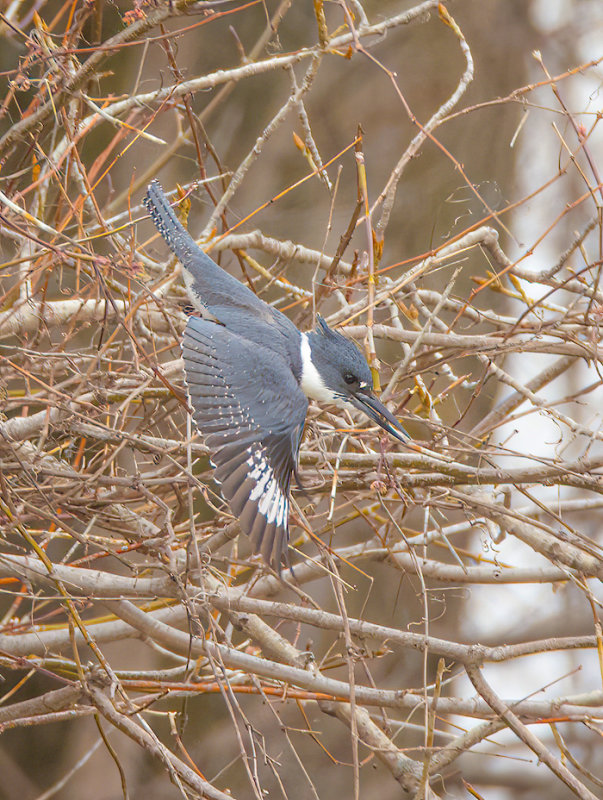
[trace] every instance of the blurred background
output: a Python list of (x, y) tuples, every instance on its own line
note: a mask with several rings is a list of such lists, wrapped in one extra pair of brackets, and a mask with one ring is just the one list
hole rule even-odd
[[(597, 0), (459, 0), (445, 5), (453, 21), (433, 3), (381, 2), (311, 4), (300, 0), (194, 5), (187, 14), (179, 4), (4, 1), (0, 21), (0, 192), (0, 306), (2, 423), (47, 414), (18, 440), (32, 446), (29, 455), (3, 440), (6, 552), (30, 553), (15, 522), (17, 516), (56, 563), (110, 552), (100, 569), (129, 576), (161, 559), (153, 549), (117, 550), (136, 536), (112, 515), (117, 502), (162, 529), (168, 516), (183, 555), (193, 526), (202, 541), (228, 524), (203, 454), (192, 471), (206, 488), (192, 496), (186, 451), (167, 457), (112, 439), (112, 430), (184, 442), (188, 417), (172, 388), (183, 389), (177, 362), (187, 300), (179, 275), (140, 204), (148, 181), (156, 177), (170, 193), (179, 183), (191, 204), (181, 206), (192, 234), (214, 242), (212, 257), (307, 329), (317, 309), (336, 323), (365, 326), (367, 316), (347, 313), (369, 296), (365, 251), (374, 244), (380, 291), (450, 244), (452, 257), (432, 264), (374, 311), (374, 324), (439, 334), (511, 337), (526, 321), (537, 323), (527, 340), (564, 343), (548, 352), (512, 345), (487, 355), (454, 339), (448, 348), (375, 336), (384, 394), (417, 442), (462, 462), (468, 469), (537, 470), (528, 478), (489, 484), (471, 507), (450, 495), (444, 467), (441, 481), (403, 483), (427, 468), (397, 466), (398, 484), (380, 462), (362, 470), (344, 464), (330, 522), (333, 463), (323, 455), (343, 447), (338, 419), (311, 409), (301, 463), (313, 505), (298, 497), (316, 534), (350, 560), (339, 561), (347, 615), (455, 642), (498, 646), (558, 637), (594, 636), (600, 614), (600, 583), (535, 550), (483, 509), (496, 502), (545, 523), (600, 562), (600, 473), (601, 379), (596, 360), (569, 347), (584, 342), (596, 350), (600, 331), (601, 203), (603, 7)], [(260, 694), (231, 696), (223, 689), (184, 697), (176, 691), (153, 703), (144, 717), (159, 739), (183, 758), (178, 739), (207, 780), (236, 797), (329, 797), (338, 792), (354, 796), (352, 733), (313, 702), (268, 700)], [(67, 720), (0, 728), (0, 798), (110, 800), (124, 796), (121, 764), (131, 799), (189, 796), (170, 781), (164, 764), (115, 728), (84, 713)], [(433, 778), (438, 796), (564, 800), (574, 793), (508, 730), (479, 742)], [(302, 651), (312, 650), (323, 673), (347, 681), (351, 665), (359, 684), (432, 695), (438, 657), (370, 640), (353, 655), (335, 632), (283, 620), (277, 630)], [(593, 693), (593, 704), (603, 707), (601, 663), (593, 646), (489, 665), (484, 674), (504, 699), (549, 699)], [(67, 629), (67, 614), (53, 591), (5, 577), (1, 598), (5, 635)], [(534, 725), (537, 734), (598, 797), (602, 792), (600, 721)], [(29, 672), (7, 657), (2, 663), (4, 706), (61, 687), (60, 676), (76, 676), (73, 649), (49, 650)], [(195, 663), (133, 638), (102, 643), (103, 655), (123, 679), (165, 679), (154, 671), (172, 668), (189, 677)], [(425, 712), (371, 708), (374, 719), (404, 755), (424, 763)], [(415, 536), (419, 557), (459, 568), (460, 580), (442, 579), (359, 551), (366, 540), (389, 547)], [(358, 205), (358, 175), (353, 147), (360, 125), (371, 213), (371, 242), (362, 222), (351, 228), (343, 262), (332, 276), (316, 261), (334, 256)], [(360, 746), (360, 797), (399, 798), (401, 786), (371, 748)], [(274, 584), (267, 597), (341, 613), (333, 582), (320, 571), (302, 584), (308, 598)], [(503, 401), (562, 356), (574, 360), (534, 390), (538, 403), (522, 398), (487, 431), (479, 426)], [(230, 585), (253, 590), (244, 542), (226, 545), (214, 566)], [(513, 272), (484, 286), (503, 267), (484, 246), (453, 247), (456, 241), (485, 224), (494, 228)], [(533, 579), (504, 583), (462, 577), (464, 566), (535, 568)], [(433, 752), (479, 722), (463, 714), (438, 715)], [(476, 693), (460, 665), (448, 662), (441, 695), (466, 698)], [(538, 478), (537, 468), (570, 470), (587, 458), (592, 486)], [(313, 73), (307, 49), (348, 34), (353, 22), (361, 36), (325, 50)], [(249, 72), (177, 93), (172, 87), (239, 66)], [(110, 618), (97, 597), (81, 601), (82, 618), (97, 623)], [(353, 441), (350, 451), (390, 454), (397, 449), (374, 433), (365, 449)], [(558, 281), (582, 281), (584, 294), (554, 287), (550, 276), (570, 248)], [(43, 307), (73, 299), (100, 304), (55, 315)], [(386, 214), (383, 195), (401, 158), (406, 159)], [(318, 559), (320, 550), (295, 530), (302, 559)], [(50, 470), (48, 457), (86, 477), (85, 491), (69, 474)], [(242, 243), (231, 238), (257, 230), (275, 245)], [(219, 618), (237, 648), (258, 647)], [(69, 84), (83, 62), (102, 54), (89, 75)], [(539, 569), (567, 569), (568, 580), (539, 579)], [(411, 143), (439, 110), (440, 118), (424, 142)], [(110, 431), (104, 437), (85, 428), (87, 414)], [(33, 487), (21, 462), (30, 457), (40, 483)], [(279, 56), (291, 56), (285, 66), (250, 69)], [(375, 482), (382, 484), (392, 521), (380, 507)], [(27, 127), (51, 96), (57, 106)], [(362, 34), (362, 13), (382, 30)], [(312, 258), (285, 249), (288, 241), (315, 253)], [(73, 412), (67, 401), (82, 397), (91, 405)], [(129, 481), (157, 469), (157, 483)], [(150, 361), (165, 368), (168, 384), (157, 379)], [(317, 174), (317, 156), (327, 168), (328, 183)], [(233, 191), (224, 209), (215, 207), (228, 187)], [(306, 80), (300, 102), (285, 105)], [(135, 27), (162, 14), (146, 31)], [(443, 109), (461, 83), (457, 102)]]

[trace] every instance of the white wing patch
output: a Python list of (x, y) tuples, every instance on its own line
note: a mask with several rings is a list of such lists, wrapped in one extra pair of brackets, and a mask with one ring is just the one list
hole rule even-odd
[(250, 494), (249, 499), (258, 503), (258, 510), (266, 519), (268, 523), (275, 523), (280, 527), (284, 527), (287, 521), (288, 503), (287, 498), (282, 491), (266, 458), (266, 452), (264, 448), (256, 450), (248, 450), (250, 455), (246, 462), (250, 468), (248, 477), (256, 483)]

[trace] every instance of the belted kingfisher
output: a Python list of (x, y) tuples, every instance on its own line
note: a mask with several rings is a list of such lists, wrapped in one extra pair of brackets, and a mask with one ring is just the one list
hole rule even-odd
[(319, 315), (316, 330), (303, 334), (283, 313), (273, 308), (227, 272), (220, 268), (195, 242), (176, 217), (158, 181), (151, 182), (143, 202), (160, 234), (181, 263), (190, 299), (201, 315), (188, 318), (182, 344), (185, 377), (194, 419), (211, 451), (216, 480), (242, 530), (250, 537), (253, 549), (278, 570), (287, 553), (290, 479), (296, 467), (309, 398), (327, 403), (357, 408), (402, 442), (409, 436), (399, 422), (374, 395), (371, 370), (355, 343), (329, 327)]

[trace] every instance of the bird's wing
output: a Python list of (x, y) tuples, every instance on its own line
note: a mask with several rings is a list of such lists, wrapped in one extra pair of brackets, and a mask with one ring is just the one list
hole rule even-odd
[(266, 561), (279, 569), (288, 541), (289, 492), (291, 473), (295, 467), (308, 404), (288, 364), (273, 352), (248, 341), (218, 324), (195, 317), (190, 317), (185, 332), (182, 347), (187, 385), (194, 418), (210, 449), (217, 479), (234, 515), (239, 518), (241, 528), (251, 539), (255, 552), (260, 552)]

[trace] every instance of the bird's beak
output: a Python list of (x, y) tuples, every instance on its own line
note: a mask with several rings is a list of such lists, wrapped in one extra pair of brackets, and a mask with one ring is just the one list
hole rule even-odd
[(404, 428), (388, 409), (378, 400), (372, 392), (368, 391), (363, 391), (349, 397), (349, 402), (397, 439), (403, 442), (407, 441), (410, 437)]

